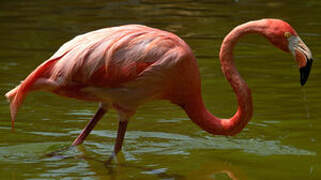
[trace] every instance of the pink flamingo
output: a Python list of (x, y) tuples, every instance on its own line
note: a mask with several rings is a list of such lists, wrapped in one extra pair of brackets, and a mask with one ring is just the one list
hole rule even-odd
[(81, 144), (89, 134), (96, 124), (110, 108), (114, 108), (119, 114), (119, 127), (112, 157), (116, 155), (121, 149), (128, 121), (140, 105), (148, 101), (160, 99), (165, 99), (183, 108), (191, 120), (204, 130), (215, 135), (234, 135), (240, 132), (251, 119), (253, 110), (251, 91), (236, 69), (233, 60), (233, 48), (243, 35), (254, 33), (261, 34), (277, 47), (286, 52), (290, 52), (295, 56), (301, 75), (301, 85), (304, 85), (309, 75), (312, 63), (312, 55), (309, 49), (303, 42), (292, 27), (284, 21), (276, 19), (263, 19), (250, 22), (237, 26), (224, 38), (220, 51), (220, 60), (222, 70), (237, 96), (238, 108), (234, 116), (229, 119), (221, 119), (211, 114), (206, 108), (202, 100), (200, 75), (196, 60), (189, 46), (181, 39), (172, 33), (140, 25), (130, 25), (101, 29), (78, 36), (66, 43), (50, 58), (39, 66), (19, 85), (5, 95), (10, 102), (11, 117), (13, 128), (17, 111), (28, 92), (39, 90), (52, 92), (58, 95), (89, 101), (101, 102), (96, 113), (72, 144), (77, 145)]

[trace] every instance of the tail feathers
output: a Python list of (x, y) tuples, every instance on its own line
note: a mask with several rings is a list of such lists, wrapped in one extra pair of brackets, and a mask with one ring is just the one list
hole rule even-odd
[(46, 61), (35, 69), (31, 74), (29, 74), (25, 80), (21, 82), (21, 84), (12, 90), (6, 93), (5, 95), (8, 100), (10, 103), (10, 108), (12, 125), (12, 129), (14, 129), (14, 124), (16, 116), (17, 113), (19, 108), (22, 104), (24, 99), (35, 81), (42, 76), (44, 72), (54, 65), (56, 61), (60, 59), (60, 57), (54, 59)]
[[(19, 90), (20, 85), (16, 87), (5, 94), (5, 96), (9, 102), (10, 104), (10, 109), (12, 124), (12, 128), (14, 128), (14, 123), (16, 111), (19, 108), (15, 107), (11, 107), (14, 105), (12, 102), (15, 97), (17, 93), (18, 88)], [(15, 113), (14, 111), (15, 109)]]
[(17, 90), (18, 89), (20, 85), (16, 87), (5, 94), (5, 96), (7, 99), (9, 103), (10, 103), (15, 96), (16, 96)]

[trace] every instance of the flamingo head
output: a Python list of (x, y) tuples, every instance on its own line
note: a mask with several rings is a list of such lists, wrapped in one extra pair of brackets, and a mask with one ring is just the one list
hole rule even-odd
[(289, 43), (288, 44), (288, 48), (295, 58), (297, 63), (300, 70), (300, 82), (302, 86), (305, 84), (309, 76), (313, 60), (311, 51), (309, 49), (301, 39), (299, 36), (296, 36), (291, 34), (285, 33), (284, 35), (287, 39)]
[(311, 51), (309, 49), (301, 39), (293, 28), (286, 22), (281, 20), (275, 19), (264, 19), (265, 26), (265, 30), (264, 35), (269, 41), (277, 47), (286, 52), (291, 53), (292, 53), (298, 65), (300, 72), (300, 82), (302, 86), (305, 84), (309, 76), (313, 60)]

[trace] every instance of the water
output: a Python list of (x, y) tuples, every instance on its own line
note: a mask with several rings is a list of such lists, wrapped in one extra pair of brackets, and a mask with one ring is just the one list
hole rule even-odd
[(29, 95), (17, 117), (15, 134), (10, 131), (9, 107), (4, 97), (0, 96), (0, 179), (169, 179), (321, 179), (321, 148), (320, 93), (321, 88), (319, 54), (321, 50), (321, 30), (320, 15), (321, 3), (317, 0), (304, 1), (286, 0), (281, 2), (276, 0), (202, 1), (177, 0), (173, 1), (134, 0), (122, 1), (47, 1), (13, 1), (1, 2), (0, 25), (0, 91), (2, 95), (15, 86), (38, 65), (53, 54), (61, 44), (79, 34), (100, 28), (132, 23), (143, 24), (173, 32), (184, 39), (192, 48), (197, 57), (201, 73), (204, 100), (210, 111), (220, 117), (230, 117), (236, 109), (235, 96), (221, 73), (218, 55), (220, 44), (224, 36), (235, 26), (250, 20), (268, 17), (285, 19), (294, 27), (312, 51), (315, 60), (310, 78), (305, 87), (299, 86), (299, 73), (291, 56), (274, 48), (264, 39), (256, 35), (244, 37), (237, 46), (235, 54), (237, 67), (252, 88), (254, 104), (254, 117), (242, 132), (234, 137), (213, 136), (203, 131), (189, 120), (181, 109), (164, 101), (149, 103), (140, 108), (129, 124), (124, 147), (118, 164), (106, 168), (103, 163), (111, 154), (118, 124), (116, 112), (112, 111), (99, 123), (83, 145), (61, 152), (56, 157), (48, 157), (44, 154), (68, 147), (95, 112), (98, 104), (62, 98), (52, 94), (37, 92)]

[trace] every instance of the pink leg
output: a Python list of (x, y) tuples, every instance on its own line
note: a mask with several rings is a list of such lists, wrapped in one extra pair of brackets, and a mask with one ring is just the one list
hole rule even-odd
[(82, 131), (78, 137), (76, 138), (72, 144), (74, 146), (81, 144), (90, 133), (97, 123), (103, 116), (107, 111), (107, 110), (100, 106), (95, 115), (94, 116)]
[(128, 122), (129, 121), (119, 121), (119, 125), (117, 134), (116, 143), (114, 147), (114, 153), (116, 154), (121, 150), (124, 138), (125, 135)]
[(110, 162), (114, 159), (112, 158), (115, 158), (118, 152), (121, 151), (122, 146), (124, 138), (125, 135), (128, 122), (127, 120), (123, 121), (119, 121), (119, 125), (117, 135), (116, 142), (114, 147), (114, 151), (113, 153), (107, 161), (106, 163), (107, 165), (111, 163)]

